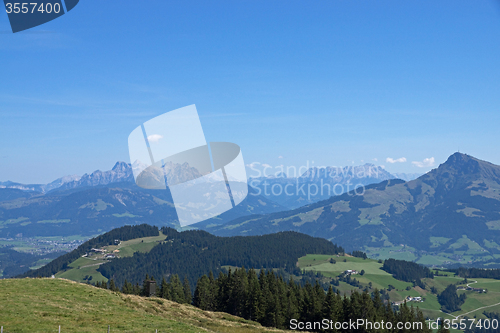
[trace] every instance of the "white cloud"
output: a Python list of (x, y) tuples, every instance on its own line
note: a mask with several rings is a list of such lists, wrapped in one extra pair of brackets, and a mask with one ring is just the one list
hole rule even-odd
[(407, 161), (408, 160), (404, 157), (399, 158), (395, 159), (388, 157), (387, 159), (386, 157), (386, 162), (389, 163), (393, 164), (394, 163), (403, 163)]
[(154, 134), (147, 137), (147, 138), (150, 144), (151, 143), (158, 143), (161, 138), (162, 140), (163, 136), (158, 134)]
[(265, 164), (262, 164), (262, 167), (267, 168), (272, 168), (271, 165), (267, 164), (263, 163)]
[(278, 159), (282, 159), (284, 157), (280, 155), (279, 157), (278, 155)]
[(413, 161), (412, 164), (420, 168), (431, 167), (435, 165), (435, 161), (434, 157), (429, 157), (431, 158), (425, 158), (422, 162), (418, 161)]

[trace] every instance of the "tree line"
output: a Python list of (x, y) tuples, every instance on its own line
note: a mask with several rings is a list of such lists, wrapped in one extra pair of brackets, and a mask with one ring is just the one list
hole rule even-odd
[(473, 268), (469, 268), (461, 267), (457, 269), (451, 269), (448, 271), (454, 272), (456, 276), (457, 275), (461, 277), (468, 278), (483, 278), (500, 279), (500, 269), (489, 269)]
[(402, 260), (397, 260), (392, 258), (384, 261), (382, 269), (387, 272), (393, 275), (396, 279), (408, 282), (413, 282), (420, 287), (425, 288), (424, 284), (421, 281), (422, 278), (433, 278), (434, 276), (431, 270), (426, 267), (413, 262), (410, 262)]
[[(327, 292), (316, 281), (313, 285), (308, 281), (303, 285), (295, 282), (292, 278), (287, 281), (281, 276), (270, 270), (261, 269), (259, 272), (253, 269), (248, 270), (241, 268), (234, 271), (220, 272), (217, 277), (210, 273), (199, 278), (193, 296), (186, 277), (182, 283), (177, 274), (172, 275), (168, 282), (163, 278), (157, 289), (157, 296), (181, 303), (191, 304), (203, 310), (216, 311), (221, 311), (260, 323), (264, 326), (280, 328), (290, 328), (291, 319), (304, 322), (320, 322), (325, 318), (337, 322), (344, 322), (355, 321), (362, 318), (374, 322), (391, 322), (395, 326), (397, 322), (422, 322), (421, 328), (413, 328), (405, 330), (389, 329), (384, 330), (356, 329), (324, 330), (316, 327), (308, 331), (335, 332), (430, 332), (421, 311), (417, 308), (409, 307), (405, 303), (400, 306), (399, 310), (394, 310), (389, 302), (384, 302), (378, 289), (371, 293), (353, 291), (350, 297), (342, 296), (330, 286)], [(121, 291), (128, 294), (147, 295), (146, 281), (153, 278), (146, 275), (142, 287), (125, 282)], [(96, 285), (117, 291), (119, 290), (111, 279), (108, 284)]]
[(354, 257), (358, 257), (360, 258), (367, 259), (367, 255), (363, 251), (355, 250), (356, 251), (352, 251), (351, 255)]

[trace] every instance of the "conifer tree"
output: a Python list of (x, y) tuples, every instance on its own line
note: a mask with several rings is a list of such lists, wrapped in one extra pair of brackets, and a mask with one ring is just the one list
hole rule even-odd
[(230, 282), (230, 288), (229, 286), (230, 293), (228, 301), (228, 306), (232, 314), (242, 317), (246, 316), (246, 312), (247, 308), (245, 299), (246, 300), (248, 296), (248, 279), (245, 267), (235, 271)]
[(114, 282), (114, 280), (112, 277), (109, 281), (109, 287), (108, 289), (112, 291), (119, 291), (119, 290), (116, 286)]
[(170, 292), (171, 300), (180, 303), (184, 303), (185, 299), (184, 290), (179, 277), (177, 274), (175, 274), (171, 276), (170, 281)]
[(306, 283), (303, 288), (303, 292), (301, 306), (301, 321), (312, 321), (312, 318), (314, 318), (314, 303), (313, 288), (309, 281), (306, 281)]
[(213, 274), (211, 270), (208, 277), (209, 279), (209, 293), (208, 295), (209, 297), (207, 301), (208, 310), (215, 311), (217, 310), (218, 304), (217, 302), (218, 298), (218, 287)]
[(140, 288), (139, 283), (136, 282), (135, 286), (133, 288), (133, 294), (136, 295), (140, 295), (141, 293), (141, 286)]
[(165, 277), (163, 277), (162, 280), (160, 287), (160, 295), (162, 298), (170, 300), (171, 299), (170, 292), (170, 288), (167, 282), (166, 281)]
[(254, 321), (258, 321), (263, 315), (261, 307), (261, 291), (259, 281), (257, 276), (254, 270), (250, 269), (247, 274), (248, 286), (248, 295), (246, 303), (246, 309), (245, 313), (247, 314), (247, 318)]
[(376, 310), (373, 304), (373, 301), (371, 297), (366, 290), (361, 295), (360, 302), (361, 300), (361, 314), (360, 312), (361, 317), (359, 318), (364, 318), (368, 319), (373, 322), (376, 318)]
[(140, 295), (143, 296), (148, 296), (147, 289), (147, 283), (150, 279), (148, 274), (146, 274), (145, 279), (143, 281), (142, 287), (140, 291)]
[(124, 283), (122, 287), (122, 293), (127, 294), (132, 294), (133, 292), (133, 288), (132, 284), (125, 279)]
[(186, 275), (183, 282), (184, 300), (184, 302), (188, 304), (191, 304), (192, 302), (192, 296), (191, 289)]
[(285, 303), (283, 307), (284, 315), (287, 323), (292, 319), (299, 319), (299, 310), (298, 305), (299, 303), (297, 298), (296, 289), (296, 285), (291, 276), (286, 288), (286, 298)]
[(203, 310), (210, 310), (210, 283), (209, 278), (205, 275), (204, 275), (198, 280), (194, 294), (193, 301), (193, 305)]
[(382, 318), (384, 318), (385, 312), (385, 307), (379, 291), (376, 287), (372, 294), (373, 304), (375, 311), (375, 318), (378, 320)]
[(426, 322), (426, 321), (422, 312), (421, 310), (420, 312), (417, 306), (417, 321), (422, 323), (423, 330), (421, 331), (424, 333), (431, 333), (432, 331)]
[[(335, 294), (334, 294), (332, 286), (330, 285), (326, 295), (325, 298), (322, 308), (323, 314), (323, 318), (334, 321), (335, 322), (339, 321), (339, 307), (338, 300)], [(336, 330), (333, 331), (336, 332)]]
[(275, 310), (274, 308), (275, 316), (275, 322), (273, 326), (280, 328), (285, 328), (286, 316), (285, 317), (286, 309), (286, 300), (287, 302), (286, 293), (286, 284), (283, 280), (281, 276), (278, 276), (275, 280), (273, 291), (274, 289), (273, 295), (275, 299)]

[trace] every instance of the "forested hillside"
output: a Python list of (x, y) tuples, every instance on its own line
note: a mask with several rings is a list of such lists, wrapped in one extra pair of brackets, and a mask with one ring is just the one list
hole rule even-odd
[(290, 273), (299, 273), (300, 269), (296, 265), (298, 258), (309, 253), (324, 254), (331, 254), (344, 253), (343, 249), (324, 239), (316, 238), (295, 232), (282, 232), (274, 234), (259, 236), (217, 237), (206, 232), (197, 230), (178, 232), (173, 228), (163, 227), (162, 231), (167, 237), (165, 242), (156, 246), (148, 253), (136, 253), (131, 257), (116, 259), (100, 266), (99, 271), (104, 276), (109, 279), (113, 278), (118, 287), (124, 284), (125, 279), (133, 284), (142, 282), (145, 275), (149, 274), (158, 279), (176, 274), (182, 277), (187, 276), (191, 285), (194, 285), (199, 277), (211, 271), (218, 272), (223, 265), (227, 265), (251, 268), (281, 268)]

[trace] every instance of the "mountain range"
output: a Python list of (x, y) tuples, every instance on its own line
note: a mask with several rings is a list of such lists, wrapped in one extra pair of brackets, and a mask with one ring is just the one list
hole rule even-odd
[[(0, 183), (0, 237), (13, 237), (17, 235), (34, 236), (94, 235), (127, 224), (134, 224), (146, 222), (162, 226), (179, 227), (172, 199), (168, 190), (146, 190), (135, 185), (132, 166), (124, 162), (117, 162), (110, 171), (97, 170), (92, 173), (81, 176), (68, 176), (60, 178), (48, 184), (27, 185), (8, 181)], [(219, 216), (199, 223), (196, 228), (214, 227), (244, 216), (283, 211), (295, 206), (320, 200), (331, 195), (316, 196), (305, 199), (299, 195), (294, 197), (265, 195), (265, 191), (259, 193), (259, 188), (250, 186), (248, 197), (241, 204)], [(395, 178), (379, 167), (365, 164), (365, 166), (334, 169), (340, 176), (332, 177), (334, 168), (328, 168), (328, 175), (321, 175), (322, 170), (313, 167), (297, 178), (267, 178), (270, 183), (286, 185), (299, 179), (301, 185), (305, 185), (326, 182), (333, 187), (338, 181), (343, 186), (353, 179), (364, 184), (377, 182), (381, 179)], [(193, 170), (187, 166), (173, 165), (166, 170), (168, 178), (178, 182), (184, 178), (193, 178)], [(375, 173), (379, 178), (370, 175)]]
[(363, 191), (359, 190), (332, 197), (326, 200), (292, 210), (263, 215), (242, 217), (223, 225), (204, 229), (214, 234), (222, 236), (245, 235), (257, 235), (288, 230), (301, 232), (313, 236), (324, 237), (350, 250), (354, 249), (393, 248), (401, 246), (415, 250), (412, 256), (423, 257), (431, 253), (442, 255), (449, 253), (466, 262), (495, 260), (500, 258), (500, 188), (500, 167), (465, 154), (455, 153), (449, 157), (445, 163), (414, 180), (407, 182), (397, 179), (384, 181), (364, 187)]
[(371, 164), (367, 163), (359, 166), (335, 167), (312, 167), (308, 169), (298, 177), (288, 177), (283, 173), (274, 176), (268, 177), (251, 178), (248, 183), (261, 195), (277, 203), (290, 209), (294, 209), (309, 204), (330, 198), (331, 196), (340, 195), (358, 187), (381, 182), (381, 181), (403, 177), (407, 179), (415, 179), (409, 174), (402, 174), (398, 177), (388, 172), (384, 168)]
[[(275, 183), (288, 183), (297, 180), (301, 183), (305, 183), (309, 182), (314, 183), (323, 180), (333, 184), (338, 183), (345, 184), (350, 180), (359, 180), (365, 185), (387, 179), (399, 178), (408, 181), (416, 178), (421, 174), (409, 173), (401, 173), (391, 174), (379, 166), (371, 164), (366, 164), (362, 166), (340, 167), (331, 167), (321, 168), (313, 167), (306, 170), (303, 174), (298, 177), (291, 177), (287, 178), (283, 172), (281, 175), (274, 176), (254, 178), (249, 179), (260, 182), (267, 180), (271, 182), (271, 185)], [(73, 175), (64, 176), (53, 181), (47, 184), (26, 184), (10, 181), (0, 181), (0, 189), (15, 189), (28, 192), (35, 192), (46, 193), (55, 190), (61, 190), (104, 185), (121, 182), (127, 182), (134, 183), (133, 169), (145, 169), (145, 166), (130, 165), (132, 164), (120, 161), (115, 163), (112, 169), (105, 171), (97, 170), (89, 174), (84, 174), (83, 176)], [(200, 175), (187, 166), (183, 166), (171, 163), (165, 168), (167, 179), (172, 179), (173, 183), (178, 183), (188, 179), (193, 179)], [(325, 198), (319, 196), (313, 200), (318, 201)], [(303, 201), (299, 199), (300, 206)]]

